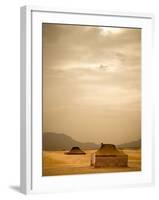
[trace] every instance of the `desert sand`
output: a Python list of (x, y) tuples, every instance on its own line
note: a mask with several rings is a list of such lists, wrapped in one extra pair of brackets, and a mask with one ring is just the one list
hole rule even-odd
[(95, 168), (91, 166), (90, 165), (90, 158), (92, 153), (96, 151), (97, 150), (86, 150), (86, 155), (65, 155), (64, 152), (66, 151), (43, 151), (43, 161), (42, 165), (43, 165), (42, 175), (45, 176), (64, 175), (79, 174), (100, 173), (120, 172), (137, 171), (141, 171), (141, 150), (137, 149), (138, 150), (130, 149), (126, 149), (122, 150), (128, 155), (128, 167), (122, 168)]

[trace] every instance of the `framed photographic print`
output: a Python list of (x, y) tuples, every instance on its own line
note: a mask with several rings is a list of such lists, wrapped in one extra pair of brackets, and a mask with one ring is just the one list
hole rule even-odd
[(152, 77), (151, 73), (152, 67), (152, 36), (153, 16), (148, 14), (118, 13), (100, 11), (60, 10), (27, 6), (21, 8), (21, 191), (25, 193), (70, 191), (90, 189), (103, 189), (114, 186), (124, 186), (152, 184), (154, 175), (153, 156), (153, 122)]

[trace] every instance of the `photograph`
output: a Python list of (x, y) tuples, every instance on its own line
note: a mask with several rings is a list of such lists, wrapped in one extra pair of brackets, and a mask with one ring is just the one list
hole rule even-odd
[(74, 24), (42, 23), (42, 136), (42, 176), (74, 175), (83, 174), (110, 173), (142, 171), (142, 156), (141, 111), (141, 51), (142, 29), (131, 27), (99, 26)]

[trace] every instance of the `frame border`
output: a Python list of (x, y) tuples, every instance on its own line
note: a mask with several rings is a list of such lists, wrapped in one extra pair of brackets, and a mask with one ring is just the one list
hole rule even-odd
[[(72, 9), (74, 10), (51, 8), (46, 7), (30, 6), (23, 6), (20, 10), (20, 19), (21, 17), (20, 24), (20, 67), (21, 65), (20, 74), (20, 133), (21, 131), (20, 140), (20, 191), (25, 194), (33, 192), (32, 181), (32, 12), (43, 12), (72, 14), (100, 16), (124, 17), (133, 18), (151, 19), (152, 23), (152, 31), (154, 30), (154, 15), (150, 13), (142, 13), (120, 12), (113, 12), (101, 10), (88, 10)], [(154, 154), (152, 157), (152, 164), (153, 168), (152, 177), (152, 182), (153, 184), (155, 179), (154, 158)], [(154, 129), (152, 132), (152, 150), (155, 155), (154, 148), (155, 150), (154, 143)], [(152, 32), (152, 46), (154, 42), (154, 36)]]

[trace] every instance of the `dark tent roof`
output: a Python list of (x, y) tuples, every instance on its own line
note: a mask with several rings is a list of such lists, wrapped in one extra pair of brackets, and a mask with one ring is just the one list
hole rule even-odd
[(123, 152), (118, 150), (115, 145), (111, 144), (103, 144), (102, 142), (101, 146), (95, 153), (96, 156), (119, 156), (119, 155), (121, 156), (124, 155), (122, 156), (127, 155)]
[(71, 147), (73, 148), (68, 152), (64, 153), (66, 154), (71, 155), (76, 155), (87, 154), (78, 147), (76, 145), (75, 147)]

